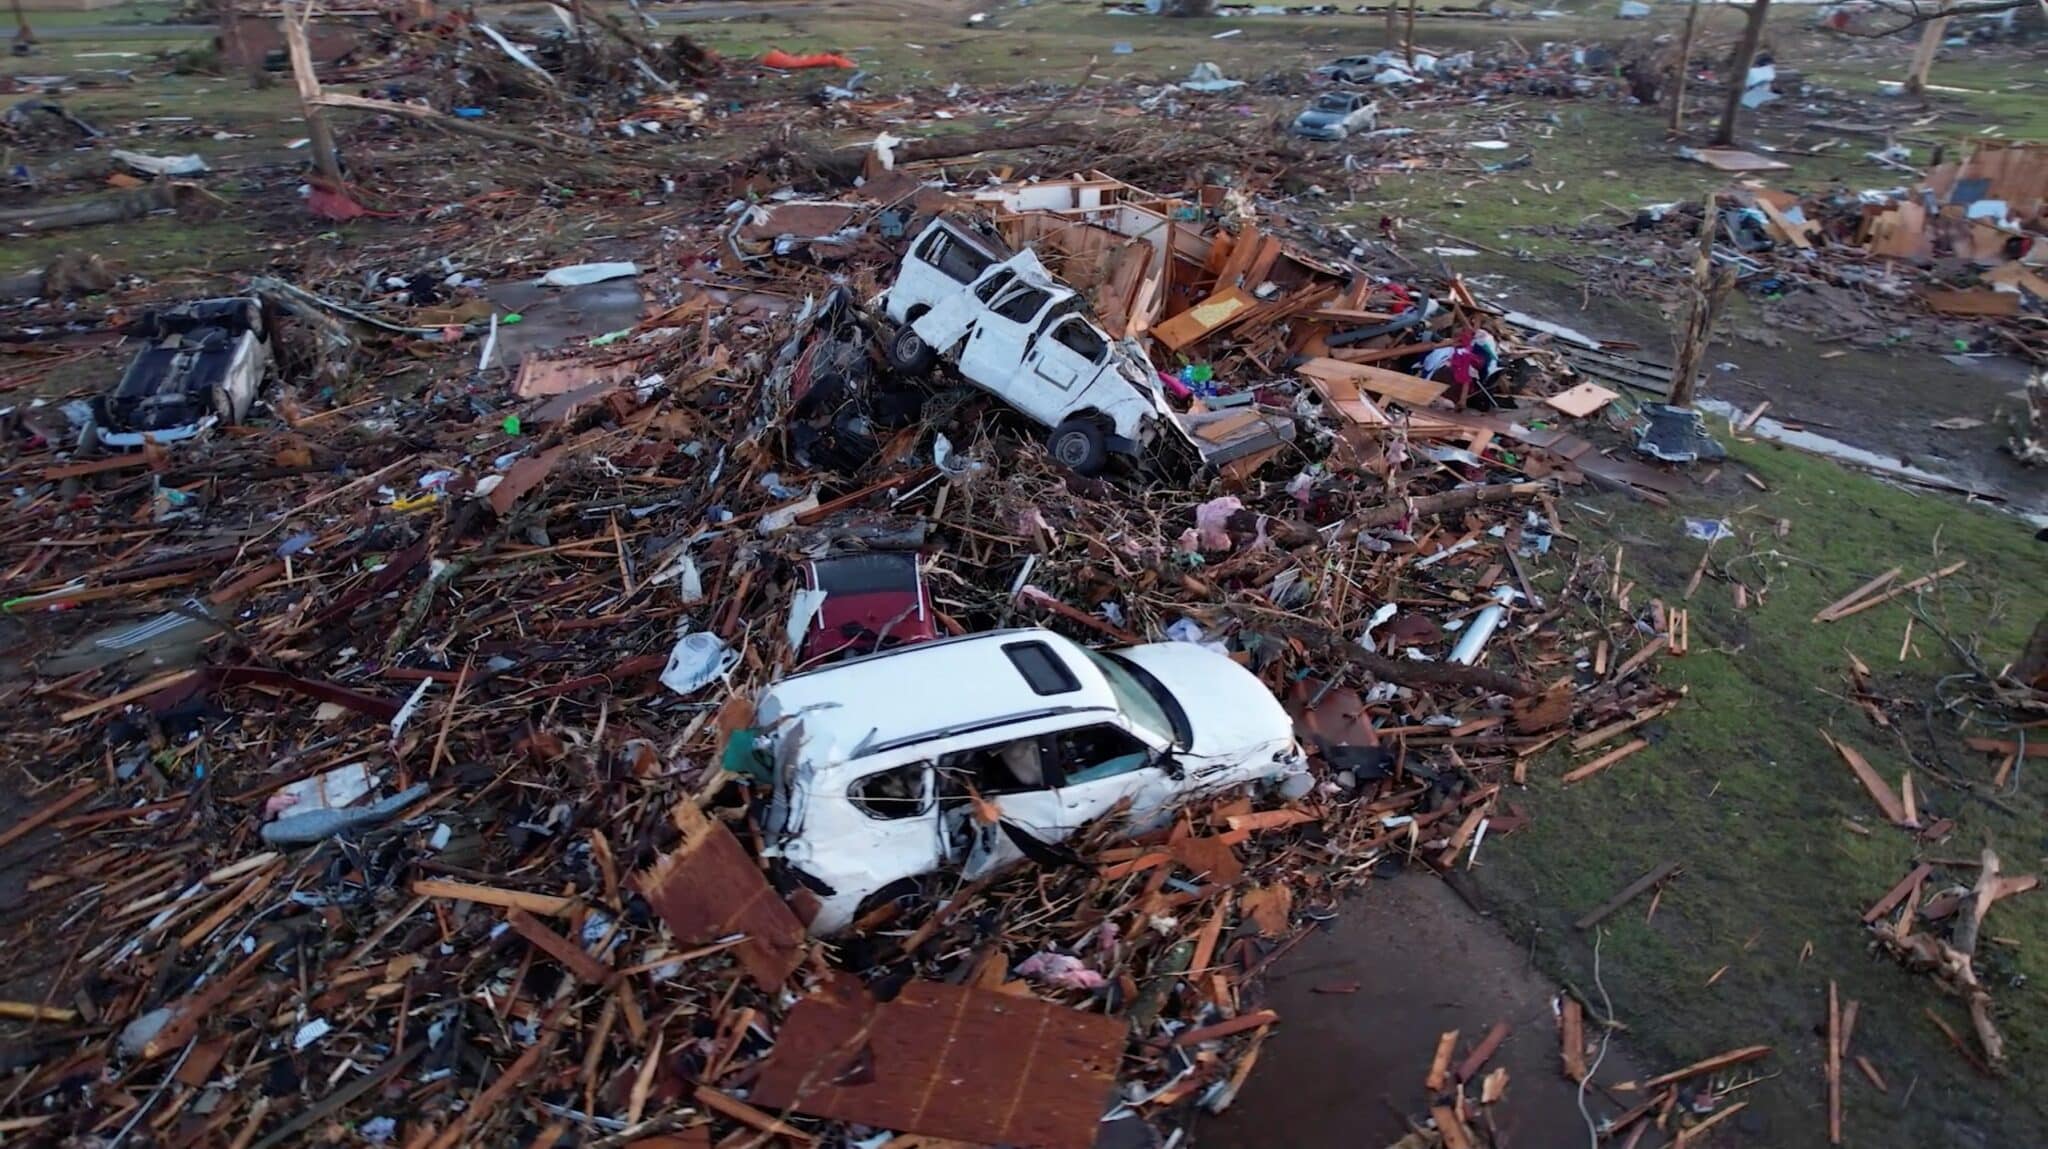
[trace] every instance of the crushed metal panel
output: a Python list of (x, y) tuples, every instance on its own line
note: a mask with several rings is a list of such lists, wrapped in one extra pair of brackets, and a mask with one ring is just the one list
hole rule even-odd
[(803, 927), (727, 827), (687, 801), (678, 805), (673, 816), (683, 835), (679, 846), (637, 877), (635, 884), (681, 945), (695, 945), (742, 933), (749, 938), (734, 949), (751, 978), (764, 988), (775, 989), (802, 963), (805, 954)]
[(911, 981), (896, 1000), (880, 1006), (815, 997), (800, 1002), (785, 1022), (751, 1100), (757, 1105), (983, 1145), (1001, 1144), (1026, 1149), (1090, 1149), (1112, 1091), (1127, 1032), (1124, 1022), (1031, 998), (926, 981)]

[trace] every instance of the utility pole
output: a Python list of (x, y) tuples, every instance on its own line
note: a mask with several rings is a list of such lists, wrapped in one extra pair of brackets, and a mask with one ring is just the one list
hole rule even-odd
[(1747, 16), (1748, 20), (1731, 64), (1728, 95), (1723, 115), (1713, 139), (1715, 146), (1732, 146), (1735, 141), (1735, 128), (1745, 92), (1747, 77), (1763, 34), (1770, 0), (1754, 0)]
[(1682, 132), (1687, 88), (1689, 79), (1689, 62), (1694, 41), (1701, 7), (1700, 0), (1692, 0), (1680, 42), (1669, 127), (1673, 134)]

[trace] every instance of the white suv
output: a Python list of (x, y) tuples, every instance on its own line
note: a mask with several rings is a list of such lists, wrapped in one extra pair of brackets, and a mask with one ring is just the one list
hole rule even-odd
[(899, 648), (784, 679), (758, 699), (756, 752), (774, 761), (773, 794), (764, 823), (767, 850), (822, 903), (809, 928), (820, 936), (842, 930), (879, 897), (908, 890), (920, 876), (956, 867), (969, 880), (1021, 859), (1036, 846), (1056, 843), (1127, 801), (1134, 828), (1158, 823), (1163, 812), (1194, 795), (1298, 773), (1306, 767), (1288, 715), (1256, 677), (1227, 657), (1187, 643), (1147, 644), (1109, 651), (1090, 651), (1048, 630), (995, 631)]

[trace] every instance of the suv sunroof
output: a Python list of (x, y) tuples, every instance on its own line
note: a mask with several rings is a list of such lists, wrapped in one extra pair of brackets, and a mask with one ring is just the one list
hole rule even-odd
[(1045, 643), (1035, 641), (1006, 644), (1002, 649), (1036, 695), (1047, 696), (1079, 691), (1080, 684), (1072, 672)]

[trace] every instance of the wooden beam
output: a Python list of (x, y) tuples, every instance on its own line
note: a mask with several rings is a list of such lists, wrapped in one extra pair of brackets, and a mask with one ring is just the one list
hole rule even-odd
[(1652, 887), (1670, 878), (1680, 870), (1681, 862), (1667, 861), (1632, 882), (1608, 901), (1579, 919), (1574, 927), (1583, 931), (1597, 924)]

